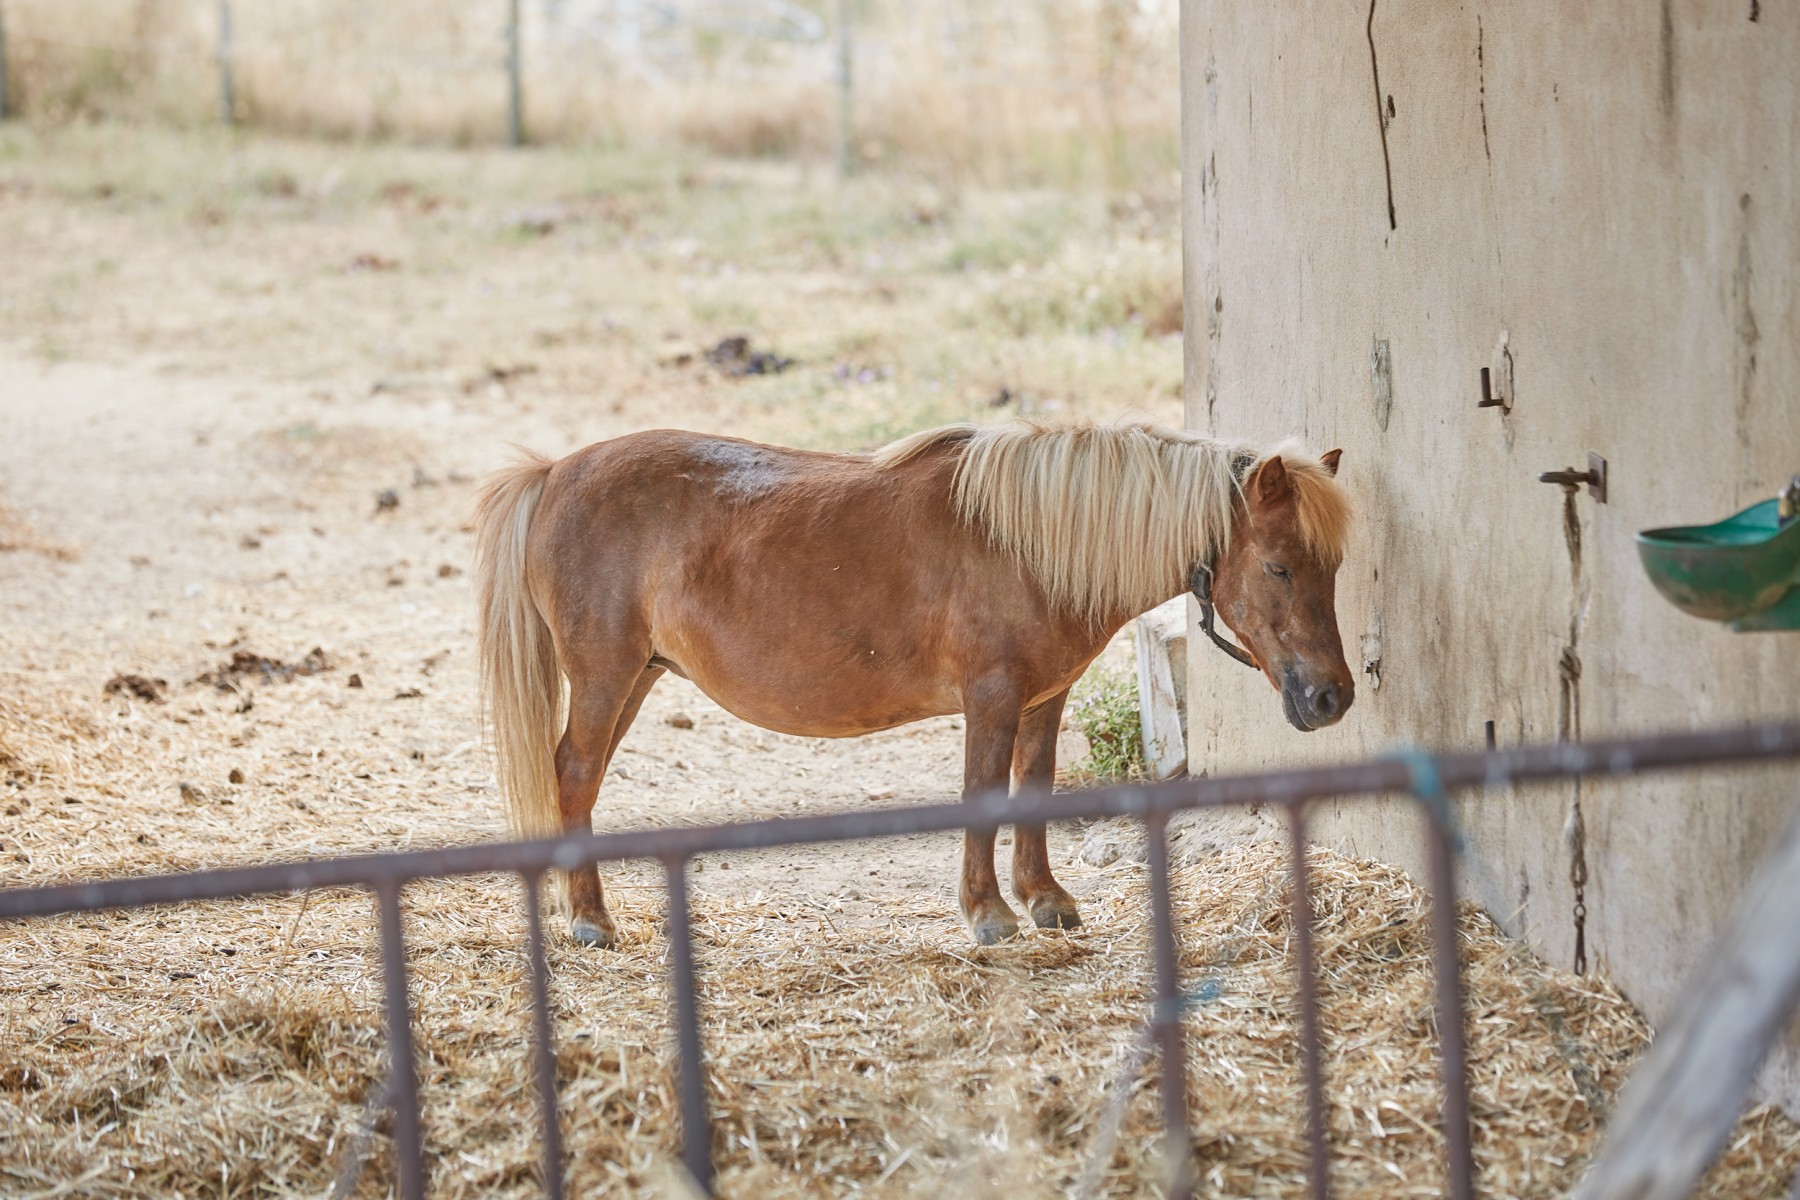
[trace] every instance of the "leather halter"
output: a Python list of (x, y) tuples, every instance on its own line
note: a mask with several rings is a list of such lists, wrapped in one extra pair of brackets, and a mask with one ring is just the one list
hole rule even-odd
[(1200, 623), (1201, 630), (1216, 646), (1238, 662), (1255, 669), (1261, 669), (1253, 656), (1218, 633), (1215, 628), (1215, 615), (1212, 597), (1213, 571), (1211, 559), (1195, 564), (1188, 579), (1191, 592), (1199, 604), (1201, 612)]
[[(1199, 604), (1201, 612), (1200, 627), (1210, 641), (1236, 661), (1254, 669), (1261, 669), (1255, 657), (1216, 632), (1214, 605), (1212, 597), (1213, 577), (1213, 559), (1209, 557), (1196, 564), (1191, 570), (1188, 581), (1191, 592)], [(1240, 487), (1250, 467), (1256, 462), (1253, 456), (1239, 454), (1232, 462), (1232, 474)]]

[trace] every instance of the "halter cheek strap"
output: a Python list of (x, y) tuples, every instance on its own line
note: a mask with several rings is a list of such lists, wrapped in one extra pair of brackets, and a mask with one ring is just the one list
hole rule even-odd
[[(1200, 627), (1209, 640), (1236, 661), (1254, 669), (1261, 669), (1255, 657), (1218, 633), (1215, 628), (1215, 614), (1212, 593), (1214, 572), (1212, 558), (1206, 558), (1195, 564), (1189, 575), (1189, 587), (1201, 609)], [(1240, 452), (1233, 459), (1231, 466), (1233, 478), (1240, 490), (1250, 469), (1257, 460), (1253, 454)]]
[(1194, 566), (1189, 577), (1190, 590), (1199, 604), (1201, 612), (1200, 625), (1203, 632), (1216, 646), (1238, 662), (1254, 669), (1260, 669), (1259, 665), (1250, 654), (1219, 634), (1215, 628), (1215, 615), (1212, 597), (1213, 571), (1211, 561), (1202, 561)]

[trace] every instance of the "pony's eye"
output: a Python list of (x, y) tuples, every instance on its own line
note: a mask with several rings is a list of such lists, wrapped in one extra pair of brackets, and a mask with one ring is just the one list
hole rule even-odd
[(1279, 564), (1265, 561), (1263, 565), (1267, 573), (1272, 576), (1281, 579), (1291, 579), (1290, 573), (1287, 568)]

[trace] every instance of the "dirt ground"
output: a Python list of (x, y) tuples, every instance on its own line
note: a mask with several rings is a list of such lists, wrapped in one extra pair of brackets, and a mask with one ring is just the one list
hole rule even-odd
[[(839, 186), (804, 169), (565, 151), (515, 154), (252, 141), (104, 126), (0, 131), (0, 885), (482, 841), (503, 836), (503, 815), (478, 727), (467, 515), (475, 484), (518, 443), (555, 454), (632, 429), (676, 425), (850, 451), (941, 421), (1022, 413), (1179, 419), (1179, 268), (1174, 193), (1111, 198), (952, 189), (888, 177)], [(731, 1194), (1070, 1194), (1104, 1121), (1099, 1104), (1143, 1013), (1140, 867), (1077, 854), (1081, 830), (1054, 830), (1052, 861), (1095, 925), (977, 954), (955, 918), (956, 836), (709, 858), (694, 865), (727, 1189)], [(379, 1075), (379, 996), (368, 898), (336, 892), (35, 922), (0, 931), (0, 1099), (16, 1120), (0, 1138), (0, 1195), (319, 1195), (346, 1165)], [(531, 1195), (531, 1134), (516, 880), (479, 878), (418, 884), (406, 898), (435, 1185), (444, 1195)], [(960, 720), (951, 717), (842, 743), (772, 735), (737, 722), (679, 678), (654, 691), (601, 791), (595, 826), (615, 829), (948, 799), (959, 786)], [(615, 954), (553, 946), (565, 1105), (578, 1194), (680, 1193), (672, 1182), (658, 872), (635, 863), (606, 873), (627, 944)], [(1641, 1024), (1614, 992), (1533, 968), (1495, 973), (1565, 1017), (1485, 1025), (1474, 1055), (1531, 1052), (1537, 1065), (1488, 1111), (1547, 1111), (1530, 1143), (1498, 1129), (1482, 1145), (1512, 1195), (1553, 1195), (1578, 1169), (1602, 1117), (1579, 1084), (1611, 1090), (1645, 1040)], [(1346, 1045), (1376, 1000), (1418, 1048), (1411, 1066), (1379, 1047), (1344, 1079), (1386, 1079), (1391, 1115), (1340, 1105), (1347, 1192), (1430, 1194), (1436, 1186), (1422, 940), (1355, 967), (1413, 975), (1341, 980)], [(1199, 1133), (1219, 1191), (1280, 1191), (1299, 1178), (1290, 1013), (1249, 993), (1228, 1006), (1245, 1050), (1195, 1067), (1237, 1097)], [(1240, 942), (1263, 947), (1262, 971), (1285, 971), (1277, 853), (1183, 876), (1197, 931), (1190, 967), (1231, 965)], [(1728, 1195), (1778, 1194), (1800, 1148), (1791, 1126), (1762, 1111), (1745, 1126)], [(1322, 905), (1327, 927), (1402, 926), (1422, 909), (1404, 882), (1371, 868)], [(1155, 1104), (1141, 1077), (1100, 1183), (1107, 1195), (1154, 1191)], [(796, 362), (782, 372), (734, 378), (704, 354), (733, 334)], [(374, 1160), (345, 1194), (382, 1195), (392, 1177)], [(1563, 1019), (1595, 1047), (1589, 1067), (1569, 1067)]]

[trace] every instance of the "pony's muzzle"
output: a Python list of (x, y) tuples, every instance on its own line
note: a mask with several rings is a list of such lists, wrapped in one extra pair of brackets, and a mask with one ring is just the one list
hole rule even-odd
[(1285, 715), (1295, 728), (1308, 732), (1332, 725), (1342, 718), (1354, 700), (1354, 684), (1328, 681), (1317, 683), (1304, 681), (1298, 673), (1290, 670), (1284, 673), (1281, 691)]

